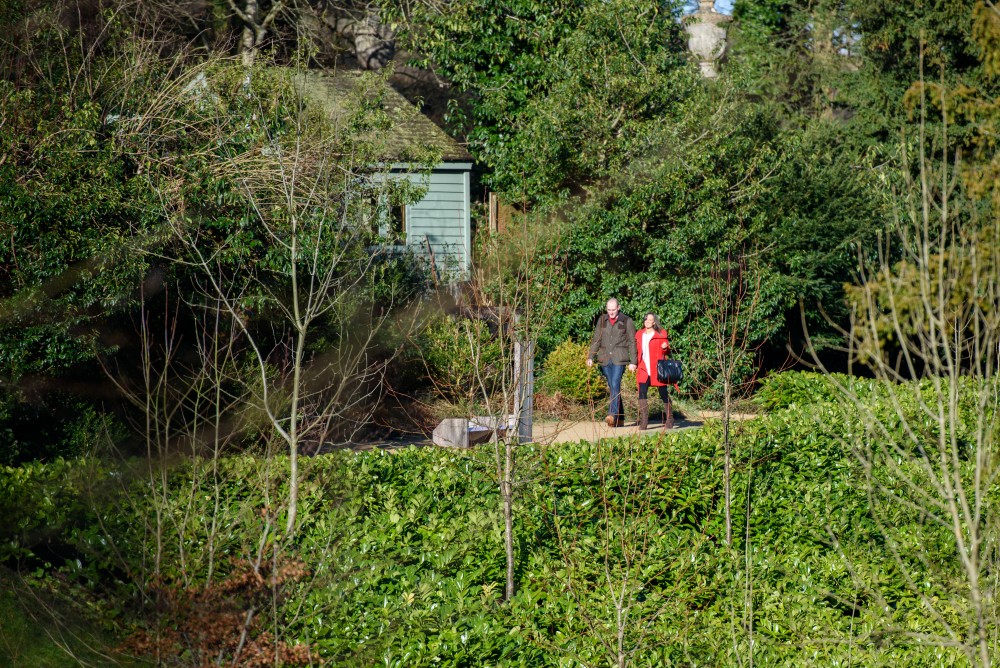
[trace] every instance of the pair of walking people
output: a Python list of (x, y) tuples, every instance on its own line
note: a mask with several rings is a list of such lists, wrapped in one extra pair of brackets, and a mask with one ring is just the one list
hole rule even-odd
[(621, 392), (621, 383), (626, 369), (636, 374), (639, 396), (639, 410), (638, 423), (639, 429), (648, 429), (648, 391), (650, 387), (656, 387), (664, 405), (664, 428), (669, 429), (673, 427), (673, 414), (668, 384), (657, 377), (657, 362), (669, 355), (669, 343), (666, 331), (662, 328), (656, 315), (650, 312), (645, 315), (642, 328), (637, 331), (632, 319), (621, 313), (618, 299), (612, 298), (606, 302), (606, 311), (598, 320), (595, 326), (586, 363), (588, 367), (593, 365), (596, 359), (608, 384), (611, 397), (606, 422), (609, 426), (618, 427), (623, 426), (625, 421)]

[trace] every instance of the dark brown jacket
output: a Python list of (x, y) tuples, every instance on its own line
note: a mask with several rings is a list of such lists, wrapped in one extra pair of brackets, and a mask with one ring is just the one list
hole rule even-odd
[(596, 324), (589, 351), (588, 359), (596, 359), (599, 364), (604, 365), (610, 363), (622, 365), (630, 364), (637, 365), (637, 353), (635, 343), (635, 325), (631, 318), (619, 313), (614, 325), (611, 325), (608, 315), (603, 313)]

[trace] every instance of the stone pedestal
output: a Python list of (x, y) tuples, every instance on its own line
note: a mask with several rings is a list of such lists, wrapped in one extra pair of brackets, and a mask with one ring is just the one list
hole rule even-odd
[(513, 430), (513, 416), (502, 417), (484, 416), (475, 416), (469, 422), (469, 426), (470, 430), (477, 429), (485, 430), (490, 434), (483, 441), (488, 440), (492, 442), (506, 437), (509, 431)]
[(435, 445), (443, 447), (451, 447), (466, 448), (470, 446), (470, 442), (468, 424), (468, 420), (461, 418), (446, 418), (433, 430), (432, 439)]

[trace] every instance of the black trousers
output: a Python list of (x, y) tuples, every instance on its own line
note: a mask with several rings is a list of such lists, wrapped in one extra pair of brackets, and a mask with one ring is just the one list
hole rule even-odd
[[(670, 400), (669, 391), (669, 386), (664, 385), (656, 388), (664, 405), (669, 405)], [(644, 383), (639, 383), (638, 388), (638, 397), (641, 401), (647, 399), (649, 387), (652, 384), (648, 381)]]

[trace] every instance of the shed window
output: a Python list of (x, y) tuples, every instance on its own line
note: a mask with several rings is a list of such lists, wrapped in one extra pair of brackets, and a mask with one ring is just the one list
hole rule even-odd
[(401, 242), (405, 242), (406, 238), (406, 213), (404, 205), (396, 205), (390, 207), (389, 226), (389, 232), (391, 237), (397, 239)]
[(370, 209), (376, 223), (378, 232), (386, 242), (395, 243), (405, 243), (406, 229), (406, 218), (405, 205), (391, 205), (388, 201), (388, 195), (381, 193), (370, 198), (369, 203)]

